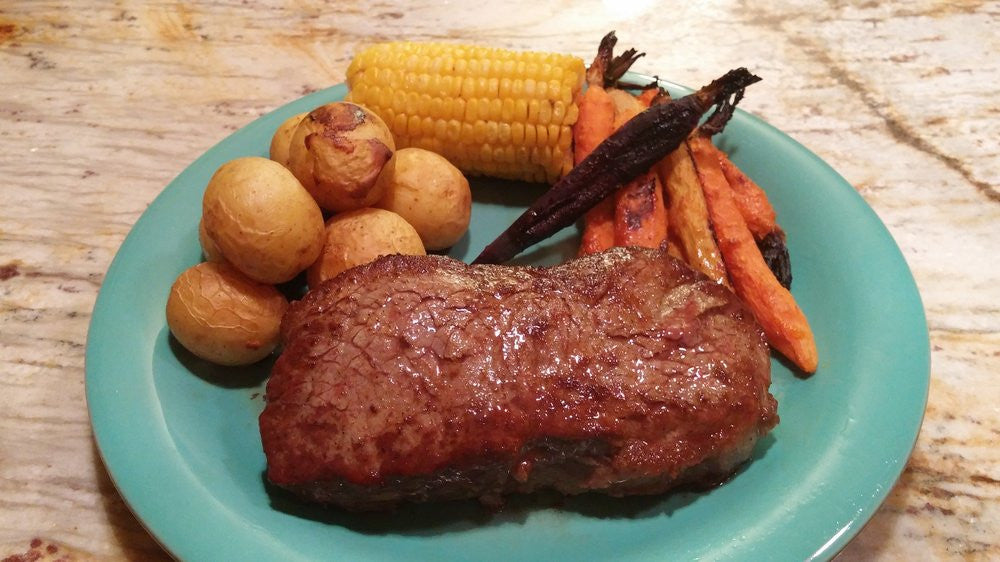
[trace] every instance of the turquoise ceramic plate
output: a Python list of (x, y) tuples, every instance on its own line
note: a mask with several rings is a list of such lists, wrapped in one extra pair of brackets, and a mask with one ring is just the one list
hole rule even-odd
[[(793, 263), (794, 293), (814, 326), (821, 361), (818, 372), (810, 379), (797, 378), (781, 360), (773, 360), (773, 392), (779, 401), (780, 426), (756, 448), (755, 459), (725, 484), (708, 492), (630, 499), (537, 496), (513, 498), (500, 513), (490, 513), (473, 502), (405, 507), (390, 514), (358, 515), (300, 505), (268, 487), (263, 476), (265, 465), (256, 424), (269, 365), (237, 370), (216, 369), (192, 357), (171, 340), (164, 319), (165, 300), (175, 276), (201, 259), (197, 233), (202, 191), (215, 168), (234, 157), (267, 154), (271, 134), (285, 118), (345, 95), (343, 85), (304, 97), (246, 126), (204, 154), (172, 181), (137, 222), (112, 263), (95, 306), (87, 347), (86, 381), (89, 409), (100, 452), (121, 494), (154, 536), (179, 559), (293, 560), (298, 559), (514, 560), (777, 559), (830, 558), (860, 530), (892, 488), (914, 444), (924, 408), (930, 375), (927, 327), (915, 283), (894, 241), (871, 209), (834, 170), (787, 136), (746, 113), (737, 114), (720, 140), (735, 162), (768, 191), (787, 235)], [(478, 181), (470, 233), (451, 252), (457, 257), (470, 260), (540, 192), (537, 187)], [(536, 263), (553, 263), (571, 255), (576, 231), (569, 228), (519, 259)]]

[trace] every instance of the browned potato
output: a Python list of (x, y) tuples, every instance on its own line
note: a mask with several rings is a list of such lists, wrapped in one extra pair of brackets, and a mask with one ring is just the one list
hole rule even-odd
[(458, 241), (468, 229), (471, 213), (471, 194), (469, 183), (460, 170), (443, 157), (433, 152), (418, 148), (405, 148), (397, 151), (383, 169), (378, 179), (379, 189), (385, 193), (376, 206), (397, 213), (414, 227), (428, 250), (438, 250), (450, 247)]
[(275, 162), (261, 157), (247, 157), (231, 161), (220, 167), (210, 180), (203, 197), (203, 217), (207, 237), (214, 241), (225, 260), (256, 281), (273, 284), (288, 281), (315, 261), (322, 249), (324, 228), (322, 212), (309, 194), (286, 168)]
[(361, 106), (346, 102), (336, 102), (319, 107), (308, 114), (297, 127), (289, 146), (289, 168), (324, 210), (345, 211), (370, 206), (380, 199), (382, 193), (377, 190), (376, 181), (379, 173), (395, 149), (393, 138), (387, 126), (378, 116)]
[(278, 127), (273, 136), (271, 141), (269, 155), (271, 159), (287, 167), (289, 160), (289, 146), (292, 138), (298, 125), (307, 113), (300, 113), (287, 119)]
[(188, 269), (179, 276), (171, 288), (166, 307), (167, 323), (175, 338), (187, 349), (200, 358), (221, 365), (245, 365), (259, 361), (272, 352), (279, 340), (280, 321), (288, 306), (286, 298), (273, 286), (252, 281), (230, 265), (223, 263), (204, 262)]
[(412, 226), (398, 215), (386, 210), (374, 208), (366, 208), (335, 215), (326, 224), (326, 239), (321, 256), (307, 271), (307, 279), (310, 287), (316, 287), (322, 282), (335, 276), (346, 269), (372, 261), (380, 256), (393, 254), (422, 255), (426, 253), (419, 236)]

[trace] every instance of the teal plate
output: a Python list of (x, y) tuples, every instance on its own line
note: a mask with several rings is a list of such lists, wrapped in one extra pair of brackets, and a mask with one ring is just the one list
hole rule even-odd
[[(794, 276), (793, 292), (814, 327), (820, 358), (819, 371), (809, 379), (798, 378), (780, 359), (773, 359), (773, 392), (779, 402), (780, 425), (756, 448), (753, 460), (726, 483), (709, 491), (619, 499), (591, 495), (563, 498), (545, 494), (512, 498), (501, 512), (488, 512), (473, 501), (404, 507), (392, 513), (357, 515), (300, 504), (268, 486), (257, 425), (269, 363), (245, 369), (217, 369), (191, 356), (171, 339), (164, 318), (165, 301), (175, 276), (201, 259), (197, 233), (203, 187), (219, 165), (238, 156), (266, 155), (273, 130), (287, 117), (344, 96), (346, 88), (342, 84), (301, 98), (247, 125), (202, 155), (163, 190), (131, 230), (110, 267), (95, 306), (86, 349), (87, 402), (100, 453), (119, 491), (144, 525), (176, 558), (258, 560), (337, 559), (476, 560), (828, 559), (837, 553), (869, 520), (895, 483), (914, 445), (925, 406), (929, 380), (928, 330), (914, 280), (891, 235), (854, 189), (823, 161), (787, 136), (751, 115), (739, 112), (718, 141), (740, 167), (767, 190), (788, 237)], [(471, 231), (452, 251), (453, 256), (469, 261), (541, 192), (539, 187), (494, 181), (476, 181)], [(551, 265), (572, 255), (578, 232), (572, 227), (527, 251), (518, 261)]]

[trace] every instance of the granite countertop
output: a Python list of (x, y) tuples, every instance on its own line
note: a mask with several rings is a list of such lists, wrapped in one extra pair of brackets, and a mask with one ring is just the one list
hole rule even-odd
[(90, 314), (109, 263), (132, 225), (165, 185), (208, 147), (258, 116), (304, 94), (340, 82), (356, 47), (380, 39), (456, 40), (571, 53), (590, 59), (596, 39), (609, 29), (647, 53), (635, 70), (698, 85), (721, 69), (744, 64), (766, 78), (741, 105), (781, 129), (829, 162), (869, 203), (897, 241), (918, 283), (929, 325), (933, 357), (929, 401), (917, 445), (899, 481), (875, 517), (841, 554), (841, 559), (1000, 559), (1000, 333), (1000, 267), (994, 255), (1000, 246), (1000, 38), (1000, 6), (990, 2), (720, 2), (671, 5), (644, 0), (565, 3), (517, 0), (509, 3), (376, 2), (131, 2), (14, 1), (0, 5), (0, 379), (0, 546), (0, 555), (63, 552), (79, 557), (150, 559), (168, 558), (122, 502), (96, 451), (84, 398), (84, 347)]

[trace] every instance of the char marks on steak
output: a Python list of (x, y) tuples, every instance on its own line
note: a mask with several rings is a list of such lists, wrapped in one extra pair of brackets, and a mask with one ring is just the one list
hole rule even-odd
[(441, 256), (390, 256), (348, 271), (312, 291), (291, 307), (283, 322), (284, 349), (268, 383), (260, 427), (269, 481), (310, 500), (355, 509), (381, 509), (402, 502), (497, 496), (551, 487), (567, 495), (594, 490), (617, 496), (660, 493), (680, 483), (724, 477), (749, 457), (754, 443), (777, 423), (776, 402), (769, 392), (770, 358), (761, 329), (735, 295), (662, 252), (635, 248), (616, 248), (551, 268), (469, 265)]

